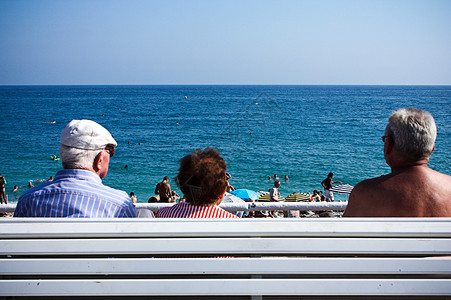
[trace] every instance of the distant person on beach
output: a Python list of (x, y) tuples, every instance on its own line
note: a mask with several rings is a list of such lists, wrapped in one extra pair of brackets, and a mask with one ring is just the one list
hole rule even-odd
[(284, 178), (285, 181), (289, 181), (289, 179), (288, 175), (285, 175)]
[[(280, 193), (278, 189), (281, 186), (280, 181), (276, 180), (275, 182), (274, 180), (274, 186), (269, 190), (270, 198), (270, 202), (279, 202)], [(269, 216), (271, 217), (275, 217), (275, 211), (270, 211)], [(276, 173), (275, 176), (276, 178)]]
[(14, 215), (16, 217), (93, 217), (97, 218), (110, 217), (136, 217), (137, 213), (134, 205), (126, 192), (114, 189), (103, 185), (101, 179), (107, 175), (110, 159), (114, 154), (117, 143), (108, 131), (98, 123), (88, 120), (73, 120), (67, 124), (60, 137), (60, 153), (63, 170), (58, 171), (53, 181), (42, 184), (25, 192), (19, 199)]
[(169, 182), (168, 184), (169, 178), (168, 176), (164, 176), (163, 181), (157, 184), (155, 190), (155, 194), (160, 196), (159, 200), (161, 200), (158, 202), (168, 203), (170, 202), (171, 192), (171, 188)]
[(133, 193), (135, 192), (130, 192), (130, 199), (131, 199), (133, 203), (137, 203), (137, 196)]
[(428, 163), (430, 156), (434, 150), (437, 131), (434, 119), (429, 112), (411, 108), (401, 108), (394, 112), (389, 118), (382, 140), (384, 144), (384, 157), (387, 164), (391, 169), (391, 173), (375, 178), (365, 180), (357, 184), (351, 192), (348, 204), (344, 214), (345, 217), (451, 217), (451, 176), (437, 172), (428, 167)]
[(311, 201), (321, 202), (319, 201), (321, 201), (321, 197), (318, 191), (316, 190), (313, 191), (313, 196), (311, 197)]
[(227, 190), (225, 191), (230, 192), (236, 190), (230, 183), (230, 181), (232, 178), (232, 176), (228, 173), (226, 173), (227, 186)]
[(276, 180), (275, 182), (274, 180), (274, 184), (273, 188), (271, 188), (269, 192), (270, 192), (270, 201), (275, 202), (279, 202), (279, 198), (280, 194), (278, 190), (280, 186), (281, 186), (280, 181)]
[(342, 184), (342, 182), (340, 181), (334, 181), (331, 179), (335, 176), (334, 175), (333, 173), (329, 173), (326, 179), (324, 179), (321, 183), (322, 187), (323, 186), (325, 193), (326, 201), (329, 202), (333, 202), (334, 200), (334, 195), (332, 191), (330, 189), (332, 188), (332, 184), (338, 183)]
[(176, 203), (178, 199), (179, 201), (180, 199), (180, 197), (175, 190), (172, 190), (170, 202), (172, 203)]
[(6, 190), (5, 189), (6, 181), (5, 177), (0, 174), (0, 200), (2, 205), (4, 200), (5, 204), (7, 204)]
[(223, 199), (227, 186), (226, 173), (226, 163), (217, 150), (213, 148), (206, 148), (205, 150), (197, 149), (180, 160), (180, 166), (178, 174), (176, 177), (176, 183), (184, 195), (186, 202), (180, 202), (170, 207), (161, 208), (156, 215), (157, 218), (238, 218), (238, 217), (224, 210), (218, 206)]
[(148, 199), (148, 203), (158, 203), (159, 201), (159, 195), (155, 195), (153, 196)]
[(322, 191), (319, 191), (320, 201), (322, 201), (322, 202), (326, 201), (326, 198)]

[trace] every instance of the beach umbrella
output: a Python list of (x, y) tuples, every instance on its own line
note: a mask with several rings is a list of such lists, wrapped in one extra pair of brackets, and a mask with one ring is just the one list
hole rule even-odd
[(225, 193), (224, 197), (221, 203), (247, 203), (244, 200), (230, 193)]
[[(246, 201), (232, 194), (226, 192), (222, 201), (221, 204), (240, 204), (245, 206), (246, 208), (247, 206)], [(243, 217), (244, 211), (232, 211), (231, 213), (241, 218)]]
[(354, 187), (348, 184), (343, 184), (341, 185), (335, 186), (330, 189), (333, 192), (344, 194), (350, 194), (353, 188)]
[(230, 192), (230, 193), (244, 200), (256, 200), (259, 198), (258, 194), (254, 191), (247, 189), (238, 189), (236, 190)]
[(305, 202), (310, 201), (311, 197), (311, 194), (309, 193), (293, 193), (286, 197), (285, 201), (290, 202)]
[(264, 195), (269, 194), (269, 192), (265, 191), (257, 191), (257, 193), (259, 197), (259, 198)]
[[(270, 200), (270, 193), (266, 193), (262, 195), (256, 200), (259, 202), (269, 202)], [(280, 196), (279, 197), (279, 201), (285, 201), (285, 198), (284, 198)]]

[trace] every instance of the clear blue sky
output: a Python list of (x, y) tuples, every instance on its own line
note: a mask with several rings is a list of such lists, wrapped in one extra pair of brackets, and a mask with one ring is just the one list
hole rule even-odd
[(451, 84), (451, 0), (367, 1), (363, 0), (349, 1), (280, 1), (248, 0), (163, 1), (65, 0), (52, 1), (42, 0), (0, 0), (0, 85), (19, 84)]

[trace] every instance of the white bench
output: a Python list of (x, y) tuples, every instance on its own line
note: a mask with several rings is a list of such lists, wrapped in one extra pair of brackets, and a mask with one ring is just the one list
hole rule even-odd
[(418, 299), (429, 298), (450, 299), (451, 292), (451, 218), (355, 219), (241, 219), (237, 220), (141, 219), (51, 219), (1, 218), (0, 226), (0, 296), (58, 296), (154, 296), (158, 298), (165, 296), (251, 297), (256, 298), (275, 296), (285, 299), (289, 296), (315, 296), (365, 297), (374, 296), (390, 297), (409, 296)]

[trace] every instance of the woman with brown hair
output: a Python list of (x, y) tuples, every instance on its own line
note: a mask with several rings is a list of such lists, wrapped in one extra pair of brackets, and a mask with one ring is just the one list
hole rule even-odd
[(217, 150), (213, 148), (206, 148), (205, 150), (197, 149), (180, 160), (180, 165), (179, 172), (175, 179), (178, 186), (183, 193), (186, 201), (174, 205), (170, 207), (163, 208), (158, 211), (156, 217), (159, 218), (236, 218), (238, 217), (218, 207), (222, 200), (227, 187), (226, 172), (226, 163)]

